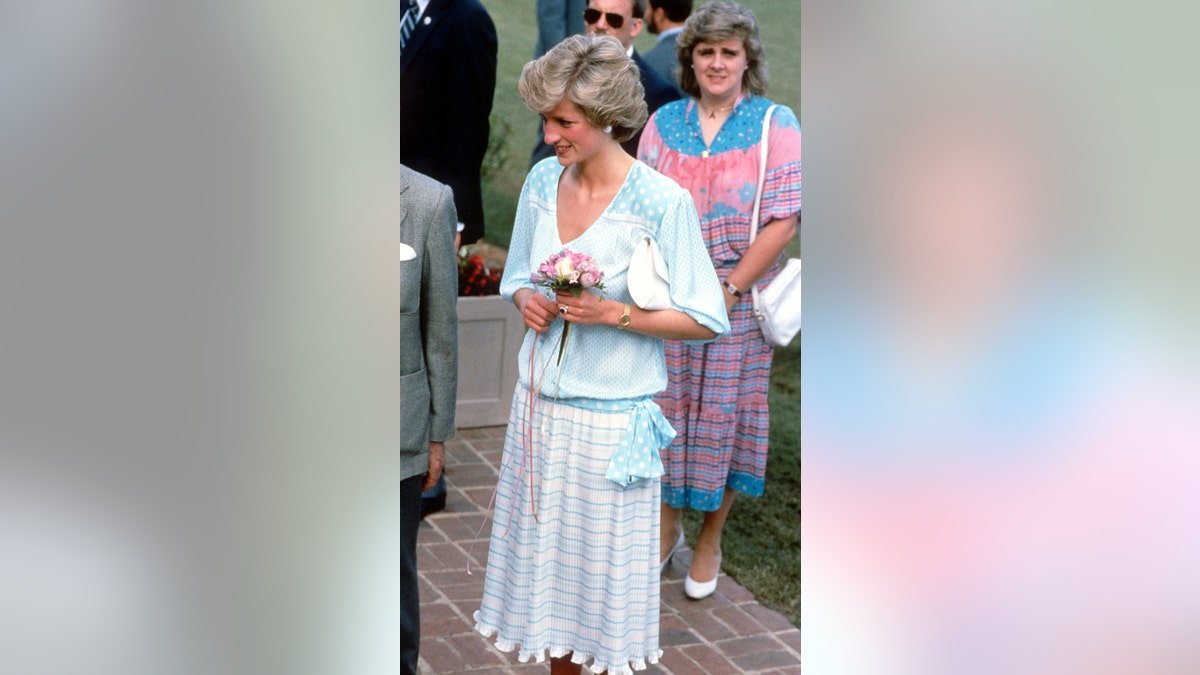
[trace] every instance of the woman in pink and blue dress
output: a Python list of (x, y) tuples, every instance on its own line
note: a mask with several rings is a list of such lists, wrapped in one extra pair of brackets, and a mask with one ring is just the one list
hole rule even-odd
[[(647, 114), (637, 68), (615, 37), (573, 36), (524, 68), (518, 88), (527, 106), (543, 116), (546, 140), (557, 152), (531, 169), (520, 197), (501, 292), (519, 308), (528, 327), (520, 352), (519, 379), (503, 451), (483, 596), (475, 627), (504, 651), (518, 650), (519, 661), (551, 659), (551, 673), (579, 673), (583, 663), (594, 673), (627, 674), (659, 661), (659, 566), (660, 450), (675, 436), (652, 397), (668, 386), (663, 339), (708, 341), (729, 330), (719, 282), (709, 260), (691, 197), (677, 184), (626, 154), (620, 144), (644, 124)], [(655, 239), (669, 268), (671, 308), (647, 310), (635, 306), (628, 291), (628, 267), (636, 245), (646, 237)], [(541, 263), (566, 247), (591, 257), (603, 273), (604, 292), (548, 293), (530, 280)], [(572, 326), (561, 366), (557, 362), (558, 345), (566, 325)]]
[(664, 563), (685, 543), (680, 518), (684, 506), (706, 512), (684, 588), (688, 596), (699, 600), (715, 591), (719, 571), (721, 532), (737, 491), (754, 497), (763, 495), (768, 443), (768, 385), (774, 347), (766, 342), (753, 316), (751, 286), (765, 287), (776, 275), (781, 254), (798, 229), (801, 204), (801, 131), (796, 115), (784, 105), (775, 108), (770, 123), (766, 174), (757, 239), (750, 244), (751, 217), (758, 179), (763, 118), (772, 102), (765, 98), (767, 64), (755, 17), (750, 10), (732, 2), (708, 2), (689, 18), (677, 42), (682, 87), (689, 97), (662, 107), (651, 117), (640, 141), (639, 158), (691, 192), (711, 259), (723, 286), (732, 332), (709, 344), (666, 343), (670, 385), (657, 399), (678, 437), (662, 455), (666, 472), (663, 478), (660, 554)]

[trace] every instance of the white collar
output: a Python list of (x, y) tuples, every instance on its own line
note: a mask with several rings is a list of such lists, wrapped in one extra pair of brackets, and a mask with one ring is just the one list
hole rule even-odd
[(415, 0), (419, 10), (418, 17), (422, 16), (425, 12), (429, 5), (432, 0)]
[(667, 29), (660, 32), (658, 39), (659, 42), (669, 37), (679, 34), (683, 30), (683, 26), (676, 27)]
[(634, 48), (632, 44), (631, 42), (631, 44), (627, 49), (627, 56), (632, 59), (634, 52)]

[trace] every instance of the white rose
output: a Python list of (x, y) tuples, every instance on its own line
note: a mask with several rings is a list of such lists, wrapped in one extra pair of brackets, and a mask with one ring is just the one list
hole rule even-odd
[(555, 264), (555, 271), (560, 278), (569, 278), (574, 271), (570, 258), (564, 257)]

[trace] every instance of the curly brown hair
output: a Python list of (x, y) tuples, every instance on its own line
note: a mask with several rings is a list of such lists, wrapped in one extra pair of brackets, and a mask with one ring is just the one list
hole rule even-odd
[(713, 0), (700, 7), (686, 22), (676, 44), (677, 58), (680, 64), (680, 88), (693, 97), (700, 97), (700, 88), (693, 69), (693, 50), (699, 42), (713, 43), (736, 38), (742, 42), (747, 58), (747, 68), (742, 80), (742, 88), (744, 92), (760, 96), (765, 94), (768, 80), (766, 56), (755, 15), (751, 10), (736, 3), (723, 0)]

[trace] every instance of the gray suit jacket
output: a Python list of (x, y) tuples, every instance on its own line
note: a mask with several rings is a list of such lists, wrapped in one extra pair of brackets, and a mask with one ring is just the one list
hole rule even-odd
[(401, 258), (405, 257), (405, 246), (411, 248), (412, 260), (400, 261), (399, 288), (400, 292), (399, 313), (400, 455), (401, 480), (425, 473), (428, 467), (428, 445), (430, 441), (443, 441), (453, 436), (457, 377), (457, 316), (456, 309), (458, 286), (457, 260), (453, 242), (457, 219), (451, 189), (401, 165), (400, 170), (400, 228)]
[(534, 52), (535, 59), (540, 57), (567, 37), (585, 32), (586, 27), (582, 15), (588, 4), (586, 0), (537, 0), (536, 5), (538, 36)]
[(644, 61), (648, 64), (665, 79), (678, 88), (678, 78), (675, 71), (679, 66), (676, 48), (678, 33), (674, 33), (664, 38), (660, 39), (654, 47), (643, 56)]

